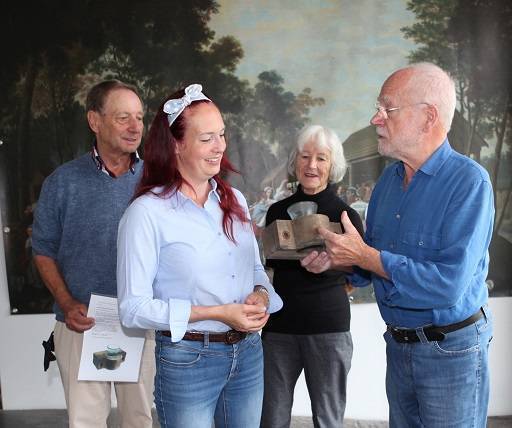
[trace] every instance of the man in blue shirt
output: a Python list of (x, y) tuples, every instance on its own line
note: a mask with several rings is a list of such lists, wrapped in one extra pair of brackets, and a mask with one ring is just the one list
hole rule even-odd
[(361, 286), (373, 283), (380, 312), (386, 324), (387, 364), (386, 387), (390, 410), (390, 427), (485, 427), (489, 392), (488, 346), (492, 336), (492, 319), (487, 305), (488, 293), (485, 281), (489, 264), (488, 248), (492, 234), (494, 212), (492, 187), (488, 174), (479, 164), (453, 150), (447, 139), (456, 104), (455, 82), (442, 70), (433, 64), (420, 63), (398, 70), (387, 79), (382, 87), (371, 122), (377, 129), (379, 154), (399, 160), (385, 169), (373, 192), (368, 209), (365, 242), (361, 238), (346, 216), (342, 216), (345, 233), (339, 236), (323, 229), (327, 252), (309, 254), (302, 263), (309, 271), (318, 272), (334, 267), (355, 266), (351, 284)]

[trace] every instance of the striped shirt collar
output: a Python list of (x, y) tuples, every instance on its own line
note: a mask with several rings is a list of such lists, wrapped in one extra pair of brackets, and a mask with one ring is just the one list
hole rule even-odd
[[(95, 140), (92, 148), (91, 155), (94, 162), (98, 170), (103, 172), (111, 177), (116, 178), (116, 175), (112, 173), (102, 159), (97, 148), (97, 141)], [(129, 169), (132, 174), (135, 174), (135, 164), (139, 162), (140, 158), (137, 151), (130, 154), (130, 164)]]

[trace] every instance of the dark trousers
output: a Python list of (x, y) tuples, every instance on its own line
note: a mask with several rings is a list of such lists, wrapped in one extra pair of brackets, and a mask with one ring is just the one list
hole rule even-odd
[(309, 335), (297, 335), (266, 332), (263, 335), (264, 365), (264, 396), (261, 428), (284, 428), (290, 426), (294, 389), (299, 375), (304, 369), (305, 378), (311, 401), (314, 427), (319, 428), (342, 427), (346, 402), (346, 394), (347, 376), (350, 369), (353, 347), (350, 332), (344, 332)]

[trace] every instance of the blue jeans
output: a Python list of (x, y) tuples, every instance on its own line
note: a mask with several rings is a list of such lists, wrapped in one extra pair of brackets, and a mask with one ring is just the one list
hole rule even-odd
[(214, 421), (217, 428), (259, 428), (263, 395), (263, 356), (260, 336), (256, 333), (250, 334), (243, 340), (233, 345), (215, 342), (183, 340), (173, 344), (170, 338), (157, 333), (155, 355), (156, 360), (155, 401), (161, 428), (211, 428)]
[(492, 337), (492, 318), (488, 308), (484, 307), (485, 316), (469, 326), (447, 334), (444, 340), (428, 342), (421, 327), (416, 330), (422, 342), (412, 343), (397, 343), (388, 331), (384, 335), (387, 346), (387, 363), (386, 388), (389, 404), (389, 416), (390, 428), (413, 428), (417, 427), (438, 428), (484, 428), (486, 424), (489, 389), (488, 347)]

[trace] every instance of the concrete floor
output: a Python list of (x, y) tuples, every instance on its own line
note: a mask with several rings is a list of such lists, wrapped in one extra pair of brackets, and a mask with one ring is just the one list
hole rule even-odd
[[(68, 428), (67, 417), (65, 410), (38, 410), (16, 411), (6, 411), (0, 410), (0, 428)], [(345, 423), (345, 428), (384, 428), (388, 426), (387, 422), (346, 420)], [(512, 428), (512, 416), (508, 417), (501, 417), (489, 418), (488, 423), (488, 428)], [(313, 425), (310, 417), (294, 417), (292, 420), (291, 428), (312, 428)], [(117, 419), (115, 409), (109, 419), (108, 427), (113, 428), (117, 427)], [(155, 413), (154, 418), (154, 427), (158, 428), (159, 426)]]

